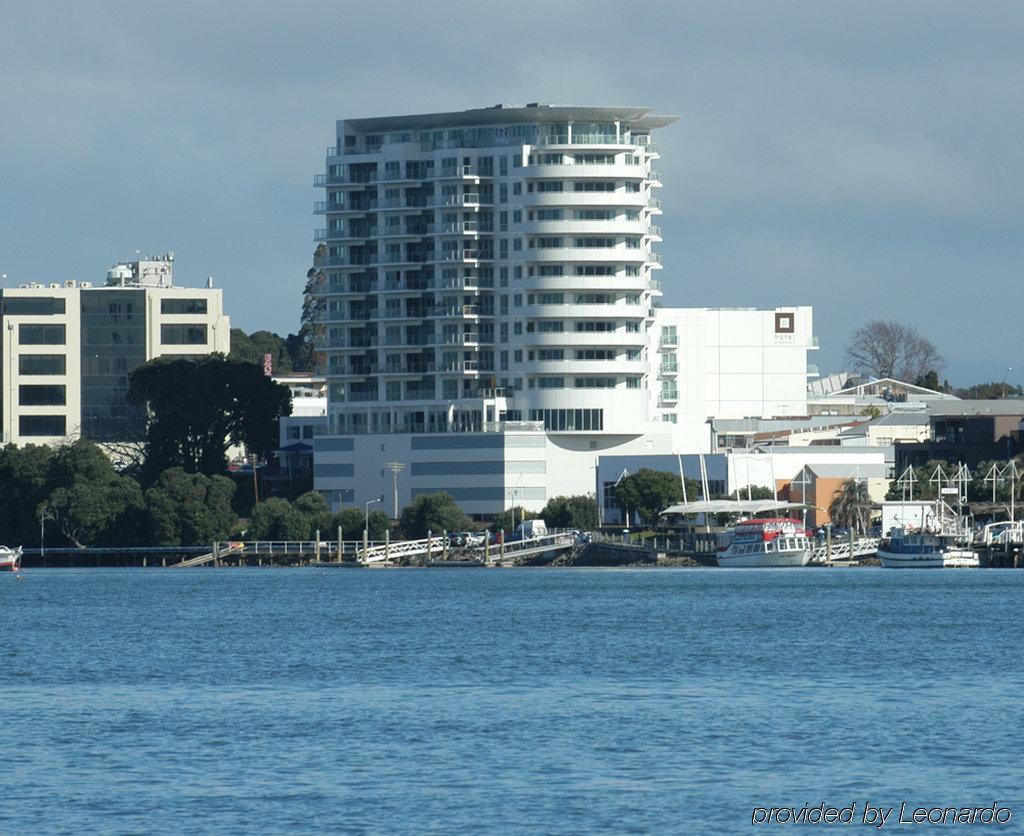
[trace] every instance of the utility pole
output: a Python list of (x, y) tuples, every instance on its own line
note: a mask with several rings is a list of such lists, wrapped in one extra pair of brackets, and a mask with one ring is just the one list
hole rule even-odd
[(396, 461), (386, 463), (386, 467), (392, 472), (393, 486), (393, 519), (397, 520), (399, 516), (398, 495), (398, 475), (405, 469), (406, 464)]

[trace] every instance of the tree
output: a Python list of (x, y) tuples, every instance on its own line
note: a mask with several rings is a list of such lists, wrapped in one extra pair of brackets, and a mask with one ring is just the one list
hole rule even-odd
[(309, 518), (286, 500), (274, 497), (257, 504), (252, 513), (249, 528), (249, 535), (252, 539), (263, 540), (309, 540)]
[(766, 500), (775, 498), (775, 492), (770, 488), (758, 485), (751, 485), (749, 490), (745, 487), (738, 489), (727, 497), (734, 500)]
[(181, 468), (172, 468), (163, 472), (152, 487), (145, 492), (148, 535), (153, 545), (164, 546), (206, 544), (225, 539), (237, 525), (238, 519), (232, 508), (232, 500), (236, 487), (230, 479), (217, 475), (211, 477), (187, 473)]
[[(355, 507), (343, 508), (332, 519), (332, 537), (336, 536), (336, 531), (339, 525), (342, 529), (342, 535), (344, 540), (361, 540), (363, 528), (366, 523), (365, 510)], [(390, 519), (385, 512), (378, 510), (370, 510), (369, 515), (368, 539), (378, 541), (383, 539), (390, 526)]]
[(255, 364), (229, 360), (220, 355), (207, 355), (194, 360), (154, 360), (136, 368), (130, 375), (130, 400), (148, 405), (149, 416), (145, 446), (146, 457), (144, 473), (148, 482), (168, 468), (180, 467), (187, 471), (212, 475), (225, 472), (227, 444), (244, 445), (248, 452), (261, 457), (277, 446), (277, 419), (290, 413), (290, 394), (287, 387), (274, 382)]
[(578, 495), (576, 496), (560, 496), (550, 499), (540, 513), (548, 528), (591, 530), (597, 528), (599, 523), (598, 518), (597, 505), (593, 495)]
[(6, 446), (0, 449), (0, 542), (12, 545), (35, 542), (39, 535), (39, 522), (36, 509), (47, 499), (52, 489), (50, 474), (54, 451), (51, 447), (30, 444), (24, 447)]
[(872, 503), (866, 482), (854, 479), (846, 479), (837, 490), (829, 507), (829, 515), (833, 523), (846, 528), (854, 529), (861, 533), (866, 532), (871, 515)]
[(105, 545), (115, 546), (136, 542), (144, 509), (141, 487), (133, 479), (117, 474), (109, 459), (97, 445), (81, 440), (57, 448), (50, 463), (47, 482), (54, 487), (46, 500), (46, 507), (58, 529), (70, 543), (77, 547)]
[(621, 478), (616, 486), (614, 495), (616, 503), (627, 514), (638, 515), (646, 523), (653, 524), (661, 512), (670, 505), (682, 502), (683, 492), (679, 477), (673, 473), (641, 468), (636, 473)]
[(253, 363), (263, 369), (265, 355), (270, 354), (272, 358), (272, 370), (274, 374), (288, 373), (294, 370), (286, 339), (273, 332), (262, 330), (247, 334), (239, 328), (232, 328), (230, 333), (231, 351), (227, 358), (237, 362)]
[(415, 498), (411, 504), (402, 509), (399, 525), (404, 536), (410, 539), (419, 539), (427, 536), (428, 531), (438, 535), (443, 531), (456, 531), (465, 530), (470, 523), (456, 503), (452, 496), (444, 492), (437, 492), (429, 494), (421, 494)]
[(516, 506), (505, 510), (497, 514), (490, 527), (491, 530), (495, 532), (503, 530), (508, 533), (513, 531), (520, 522), (527, 519), (535, 519), (538, 515), (525, 509), (520, 506)]
[(977, 384), (968, 387), (955, 389), (956, 396), (965, 399), (984, 399), (1017, 398), (1024, 397), (1024, 388), (1011, 384), (999, 381)]
[(847, 346), (847, 360), (856, 371), (879, 378), (893, 378), (905, 381), (914, 381), (934, 371), (941, 368), (943, 361), (934, 344), (910, 326), (887, 320), (872, 320), (854, 331)]
[(316, 530), (320, 530), (322, 539), (328, 539), (333, 527), (333, 517), (328, 504), (323, 495), (315, 491), (308, 491), (295, 499), (292, 503), (293, 508), (303, 515), (307, 522), (307, 539), (314, 539)]

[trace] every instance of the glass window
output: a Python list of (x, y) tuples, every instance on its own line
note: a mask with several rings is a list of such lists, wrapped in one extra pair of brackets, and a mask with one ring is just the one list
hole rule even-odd
[(2, 307), (4, 315), (56, 315), (65, 313), (65, 298), (45, 296), (43, 297), (4, 297)]
[(19, 324), (19, 343), (23, 345), (66, 345), (66, 329), (64, 324), (56, 325), (26, 324)]
[(28, 375), (61, 375), (66, 374), (66, 357), (62, 355), (21, 354), (18, 359), (19, 365), (19, 374)]
[(62, 385), (19, 385), (19, 405), (28, 406), (56, 405), (61, 406), (66, 405), (66, 387)]
[(193, 299), (161, 299), (161, 314), (207, 314), (207, 299), (203, 298), (197, 298)]
[(161, 329), (161, 343), (165, 345), (205, 345), (207, 341), (207, 325), (162, 324)]
[(66, 417), (62, 415), (21, 415), (19, 419), (19, 431), (21, 436), (54, 436), (58, 437), (66, 435)]

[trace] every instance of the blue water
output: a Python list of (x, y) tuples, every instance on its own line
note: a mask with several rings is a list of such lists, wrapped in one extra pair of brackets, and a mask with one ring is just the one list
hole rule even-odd
[(731, 833), (749, 828), (754, 806), (879, 804), (1006, 805), (1024, 822), (1024, 656), (1020, 635), (1024, 571), (766, 570), (127, 570), (29, 570), (21, 581), (0, 574), (0, 761), (4, 769), (0, 832), (614, 832)]

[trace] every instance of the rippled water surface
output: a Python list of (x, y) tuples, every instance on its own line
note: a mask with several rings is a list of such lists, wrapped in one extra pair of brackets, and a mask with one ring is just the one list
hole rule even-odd
[(129, 570), (28, 570), (22, 580), (0, 574), (0, 758), (5, 770), (0, 832), (288, 832), (301, 831), (451, 832), (459, 831), (732, 833), (749, 827), (753, 806), (820, 804), (1006, 804), (1024, 822), (1024, 666), (1020, 627), (1024, 603), (1024, 571), (754, 570)]

